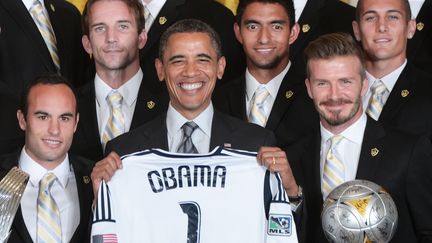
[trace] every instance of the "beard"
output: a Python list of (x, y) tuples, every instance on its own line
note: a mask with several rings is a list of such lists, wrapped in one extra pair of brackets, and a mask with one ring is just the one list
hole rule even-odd
[[(361, 102), (361, 98), (357, 97), (354, 101), (342, 98), (337, 100), (331, 99), (326, 100), (321, 102), (320, 103), (315, 105), (321, 119), (322, 119), (332, 126), (338, 126), (343, 124), (349, 121), (356, 115), (360, 108)], [(344, 116), (340, 113), (343, 111), (339, 110), (331, 111), (327, 111), (327, 114), (320, 106), (324, 105), (325, 106), (331, 106), (342, 105), (344, 104), (353, 104), (353, 106), (347, 115)], [(329, 112), (332, 115), (328, 115)]]

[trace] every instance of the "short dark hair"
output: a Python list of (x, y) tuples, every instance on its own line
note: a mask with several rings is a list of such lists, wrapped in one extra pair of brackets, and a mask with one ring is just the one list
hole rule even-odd
[(90, 29), (89, 22), (89, 12), (91, 11), (91, 7), (97, 2), (100, 1), (118, 1), (123, 2), (127, 5), (129, 9), (135, 16), (136, 23), (137, 25), (138, 33), (141, 33), (145, 28), (144, 8), (140, 0), (88, 0), (86, 3), (82, 16), (82, 26), (83, 34), (89, 36)]
[(211, 40), (212, 45), (216, 52), (218, 58), (222, 57), (222, 49), (221, 40), (218, 34), (211, 26), (200, 20), (194, 19), (185, 19), (177, 22), (170, 26), (162, 35), (160, 39), (159, 46), (159, 58), (162, 62), (163, 56), (168, 44), (168, 40), (173, 34), (180, 33), (193, 33), (195, 32), (200, 33), (204, 33), (208, 34)]
[(294, 7), (293, 0), (240, 0), (237, 9), (236, 21), (238, 25), (241, 25), (241, 21), (244, 13), (248, 5), (252, 4), (253, 3), (276, 4), (280, 4), (284, 8), (289, 19), (289, 25), (291, 29), (295, 23), (295, 11)]
[[(401, 1), (403, 6), (403, 11), (404, 9), (407, 19), (407, 23), (410, 19), (411, 21), (412, 15), (410, 5), (408, 1), (409, 0), (398, 0)], [(363, 11), (363, 8), (364, 0), (358, 0), (357, 6), (356, 9), (356, 21), (359, 22), (361, 17), (361, 11)], [(377, 1), (379, 0), (375, 0), (373, 1)]]
[(25, 87), (22, 93), (20, 103), (20, 109), (26, 119), (27, 115), (29, 102), (28, 97), (33, 87), (37, 86), (38, 85), (58, 85), (62, 84), (67, 86), (72, 92), (74, 96), (76, 103), (76, 112), (78, 108), (78, 104), (77, 93), (75, 89), (71, 83), (63, 77), (57, 74), (46, 74), (39, 76)]
[(350, 34), (340, 32), (336, 33), (326, 34), (319, 37), (315, 40), (310, 42), (304, 51), (307, 67), (306, 73), (308, 78), (310, 78), (309, 62), (312, 60), (323, 59), (329, 59), (334, 57), (347, 56), (353, 56), (358, 58), (361, 66), (360, 75), (363, 81), (366, 76), (364, 55), (360, 47)]

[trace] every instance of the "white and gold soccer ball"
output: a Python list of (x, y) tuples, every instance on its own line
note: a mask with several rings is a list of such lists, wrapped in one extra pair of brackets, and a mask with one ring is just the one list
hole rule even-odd
[(379, 243), (384, 242), (389, 242), (393, 237), (397, 227), (398, 215), (396, 206), (390, 195), (380, 186), (372, 182), (364, 180), (352, 180), (344, 183), (335, 188), (328, 196), (325, 200), (321, 216), (322, 226), (325, 234), (329, 242), (340, 243), (340, 242), (353, 243), (375, 242)]

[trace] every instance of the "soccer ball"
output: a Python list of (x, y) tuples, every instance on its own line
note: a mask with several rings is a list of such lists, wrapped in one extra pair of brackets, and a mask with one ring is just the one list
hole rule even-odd
[(380, 242), (387, 242), (391, 240), (397, 228), (398, 215), (396, 206), (389, 194), (380, 186), (372, 182), (364, 180), (352, 180), (344, 183), (335, 188), (326, 198), (321, 216), (322, 226), (325, 234), (328, 240), (335, 243), (344, 242), (349, 243)]

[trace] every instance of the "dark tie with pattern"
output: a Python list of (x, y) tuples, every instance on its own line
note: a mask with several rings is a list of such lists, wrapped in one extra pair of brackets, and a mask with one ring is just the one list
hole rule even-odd
[(182, 153), (198, 153), (198, 152), (192, 141), (192, 139), (191, 137), (193, 133), (198, 127), (198, 125), (192, 121), (193, 122), (187, 122), (182, 126), (183, 134), (183, 138), (181, 143), (178, 149), (177, 148), (177, 152)]

